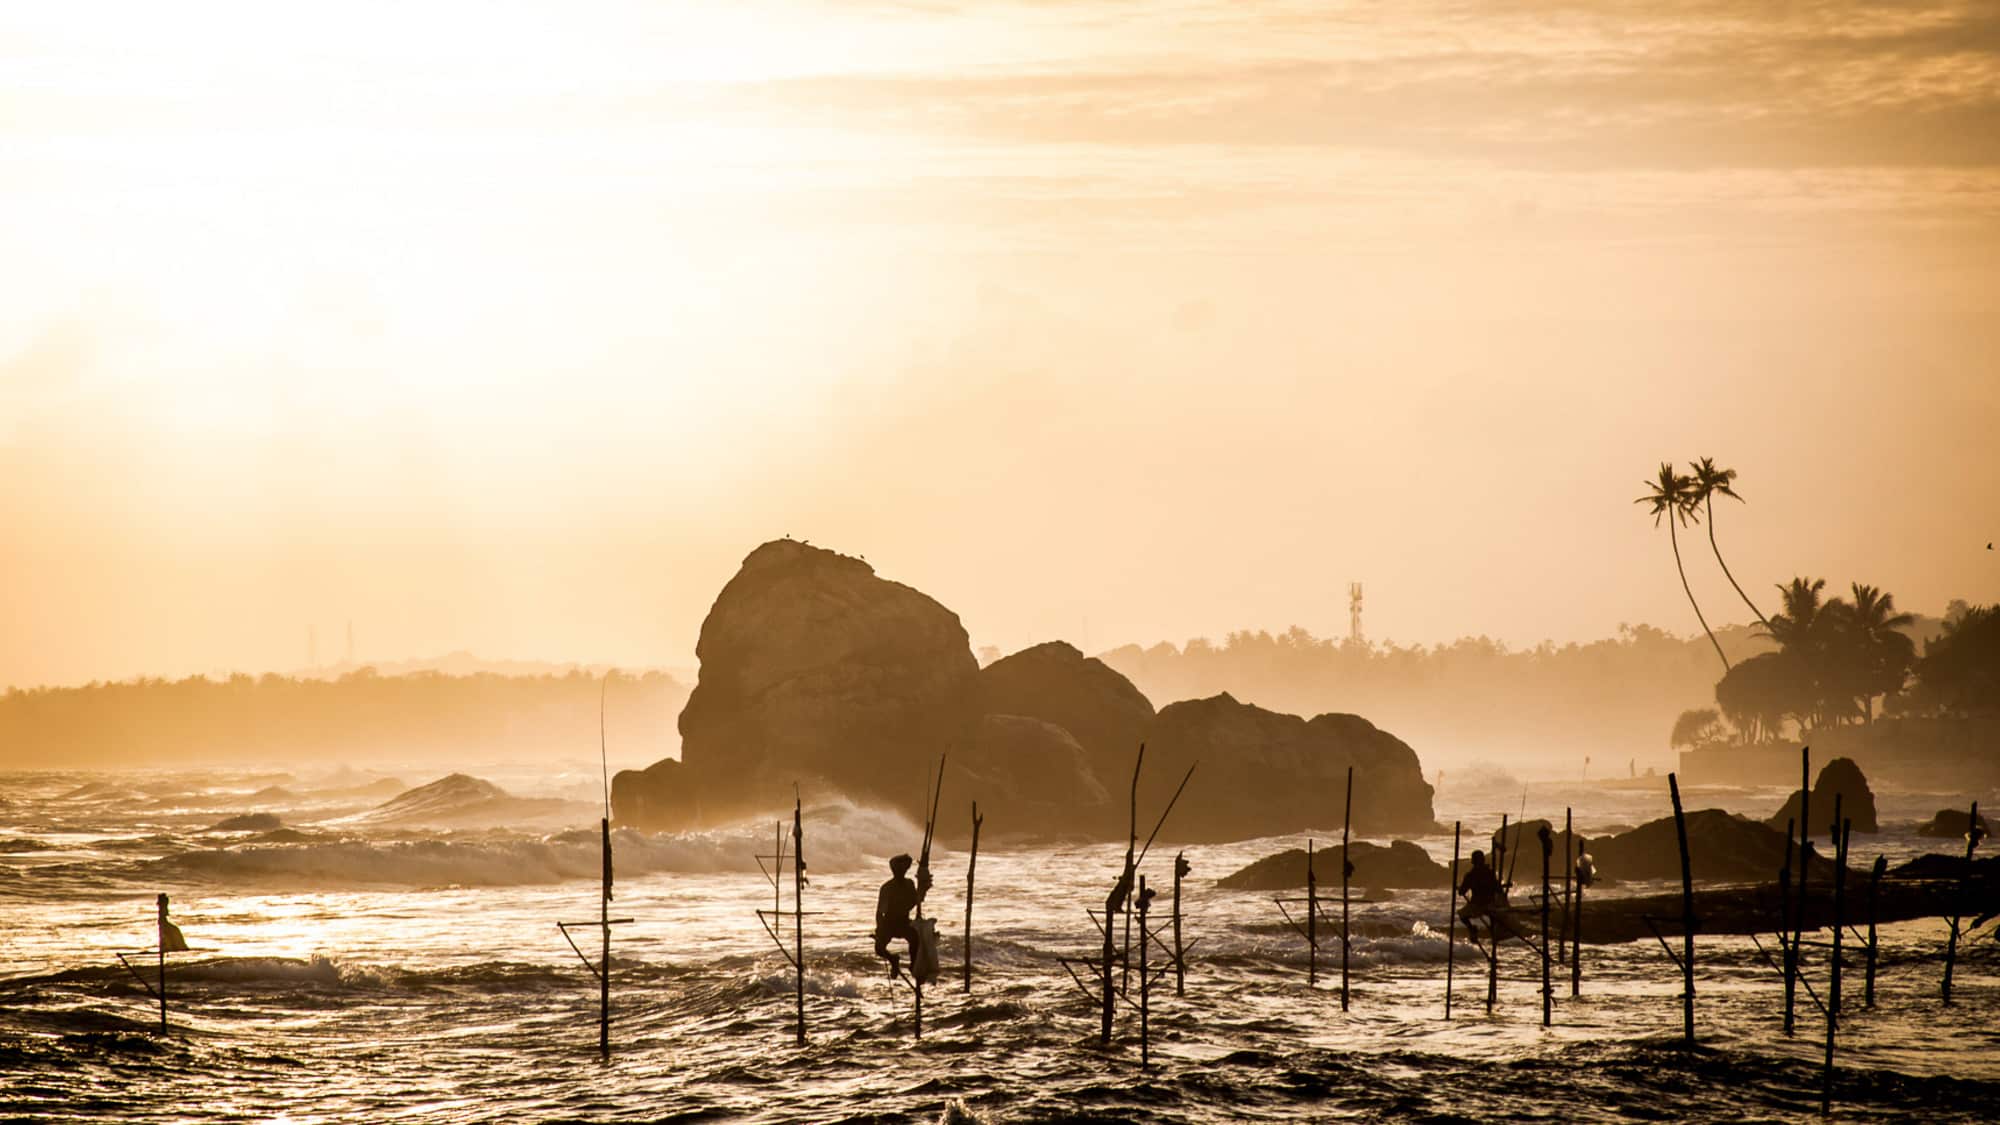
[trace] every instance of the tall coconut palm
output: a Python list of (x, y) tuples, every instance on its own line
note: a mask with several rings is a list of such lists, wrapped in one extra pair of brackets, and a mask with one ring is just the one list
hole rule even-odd
[(1738, 475), (1737, 470), (1717, 467), (1712, 458), (1705, 457), (1692, 463), (1690, 503), (1702, 508), (1707, 517), (1707, 530), (1712, 549), (1720, 567), (1732, 586), (1757, 618), (1768, 627), (1769, 622), (1736, 581), (1720, 553), (1715, 537), (1712, 499), (1717, 493), (1742, 502), (1743, 498), (1732, 489), (1732, 482)]
[(1697, 617), (1723, 665), (1726, 675), (1731, 667), (1712, 631), (1708, 627), (1686, 578), (1684, 567), (1677, 543), (1676, 521), (1684, 525), (1694, 518), (1691, 478), (1676, 473), (1671, 463), (1661, 462), (1657, 480), (1642, 482), (1649, 492), (1633, 502), (1650, 505), (1649, 514), (1654, 515), (1656, 528), (1664, 518), (1668, 526), (1676, 565), (1684, 590)]
[(1864, 721), (1872, 723), (1874, 695), (1889, 696), (1901, 691), (1915, 655), (1914, 641), (1902, 630), (1916, 623), (1914, 614), (1896, 611), (1893, 595), (1869, 585), (1854, 583), (1852, 587), (1853, 601), (1847, 622), (1862, 675), (1858, 678)]
[(1794, 661), (1807, 680), (1807, 706), (1798, 713), (1802, 730), (1824, 720), (1827, 672), (1825, 651), (1829, 624), (1835, 624), (1842, 615), (1822, 602), (1822, 594), (1827, 582), (1822, 577), (1810, 580), (1796, 576), (1789, 584), (1779, 585), (1782, 609), (1768, 618), (1763, 633), (1780, 646), (1781, 654)]

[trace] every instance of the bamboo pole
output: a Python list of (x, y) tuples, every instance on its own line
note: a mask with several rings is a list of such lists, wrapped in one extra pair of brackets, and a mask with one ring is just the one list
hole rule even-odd
[(1181, 907), (1183, 878), (1191, 872), (1191, 867), (1186, 860), (1184, 852), (1177, 853), (1174, 865), (1173, 925), (1174, 957), (1177, 996), (1184, 996), (1185, 954), (1182, 938), (1182, 912)]
[(1347, 768), (1346, 798), (1343, 819), (1342, 852), (1341, 1008), (1344, 1013), (1349, 1009), (1350, 943), (1349, 915), (1350, 911), (1350, 878), (1354, 868), (1350, 858), (1350, 834), (1353, 788), (1353, 766)]
[(1455, 935), (1458, 922), (1457, 904), (1458, 892), (1458, 875), (1462, 822), (1454, 821), (1454, 850), (1451, 871), (1451, 884), (1448, 890), (1447, 933), (1447, 986), (1445, 1000), (1445, 1020), (1451, 1019), (1453, 980), (1455, 964)]
[(610, 1022), (610, 992), (609, 987), (611, 922), (608, 909), (612, 894), (612, 864), (610, 823), (608, 816), (601, 819), (601, 852), (603, 859), (603, 876), (600, 900), (600, 927), (601, 941), (599, 982), (600, 986), (600, 1057), (608, 1059), (610, 1052), (609, 1026)]
[(1550, 936), (1551, 894), (1551, 863), (1553, 844), (1547, 825), (1543, 825), (1538, 832), (1542, 855), (1541, 940), (1540, 956), (1542, 976), (1542, 1026), (1551, 1026), (1553, 998), (1551, 977)]
[(1684, 814), (1676, 775), (1670, 772), (1669, 781), (1680, 855), (1683, 889), (1684, 948), (1682, 962), (1684, 982), (1683, 1005), (1685, 1043), (1690, 1047), (1695, 1043), (1694, 1024), (1695, 989), (1694, 966), (1694, 935), (1696, 926), (1693, 899), (1690, 855)]
[[(1486, 954), (1489, 964), (1488, 985), (1485, 1008), (1489, 1013), (1493, 1010), (1497, 997), (1497, 964), (1499, 943), (1498, 932), (1498, 900), (1488, 918), (1488, 938)], [(1506, 837), (1509, 815), (1503, 812), (1501, 826), (1496, 839), (1492, 870), (1496, 882), (1500, 879), (1506, 848)], [(1506, 894), (1506, 886), (1499, 889), (1501, 898)]]
[(975, 800), (972, 804), (972, 831), (969, 860), (965, 912), (965, 933), (963, 947), (962, 990), (967, 993), (971, 991), (973, 970), (973, 946), (972, 927), (974, 892), (979, 836), (983, 822)]
[(1886, 857), (1879, 855), (1872, 868), (1868, 893), (1868, 906), (1869, 916), (1865, 968), (1865, 983), (1864, 1000), (1865, 1006), (1872, 1009), (1874, 1004), (1875, 981), (1879, 951), (1877, 929), (1877, 897), (1880, 881), (1886, 869)]
[(169, 899), (167, 894), (159, 893), (157, 899), (160, 925), (157, 946), (157, 988), (159, 1001), (160, 1023), (160, 1032), (163, 1037), (169, 1033), (165, 960), (167, 941), (167, 926)]
[(1947, 1007), (1953, 1003), (1951, 993), (1957, 946), (1961, 928), (1964, 903), (1972, 873), (1974, 852), (1983, 835), (1979, 826), (1978, 802), (1971, 803), (1968, 825), (1965, 860), (1955, 898), (1948, 936), (1948, 944), (1942, 986), (1942, 1000)]

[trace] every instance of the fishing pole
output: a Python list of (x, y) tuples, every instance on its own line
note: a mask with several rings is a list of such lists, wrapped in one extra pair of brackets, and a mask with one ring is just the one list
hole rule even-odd
[(1506, 886), (1510, 891), (1514, 881), (1514, 874), (1518, 865), (1519, 851), (1525, 814), (1525, 808), (1527, 793), (1524, 786), (1520, 812), (1516, 816), (1516, 828), (1514, 846), (1511, 850), (1508, 869), (1506, 876)]
[(1145, 847), (1141, 849), (1134, 866), (1142, 862), (1164, 824), (1165, 820), (1180, 797), (1198, 764), (1198, 759), (1190, 767), (1173, 796), (1167, 804), (1146, 843)]

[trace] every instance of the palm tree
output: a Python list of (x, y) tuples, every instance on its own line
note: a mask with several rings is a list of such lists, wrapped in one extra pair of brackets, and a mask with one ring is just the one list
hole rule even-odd
[(1715, 540), (1712, 498), (1717, 493), (1744, 502), (1731, 486), (1738, 474), (1736, 470), (1718, 467), (1712, 458), (1705, 457), (1690, 463), (1692, 469), (1690, 499), (1691, 504), (1703, 508), (1708, 518), (1708, 536), (1719, 565), (1732, 586), (1757, 618), (1768, 627), (1769, 622), (1736, 581), (1723, 559)]
[(1853, 601), (1847, 620), (1862, 672), (1859, 681), (1864, 719), (1871, 724), (1874, 695), (1892, 695), (1901, 690), (1915, 654), (1914, 641), (1901, 630), (1916, 623), (1914, 614), (1896, 611), (1893, 595), (1869, 585), (1854, 583), (1852, 587)]
[(1798, 712), (1802, 731), (1810, 718), (1815, 726), (1825, 718), (1825, 650), (1829, 627), (1838, 623), (1846, 604), (1835, 599), (1838, 607), (1821, 602), (1826, 580), (1795, 577), (1789, 584), (1777, 586), (1783, 608), (1766, 620), (1764, 634), (1777, 643), (1783, 656), (1795, 662), (1806, 679), (1805, 698), (1799, 701), (1804, 709)]
[(1676, 473), (1670, 462), (1661, 462), (1657, 480), (1642, 482), (1649, 492), (1633, 502), (1640, 504), (1650, 504), (1649, 514), (1654, 515), (1656, 528), (1664, 518), (1668, 526), (1676, 565), (1687, 597), (1727, 673), (1730, 665), (1713, 633), (1709, 628), (1688, 583), (1678, 546), (1675, 525), (1677, 520), (1684, 525), (1693, 518), (1692, 479)]

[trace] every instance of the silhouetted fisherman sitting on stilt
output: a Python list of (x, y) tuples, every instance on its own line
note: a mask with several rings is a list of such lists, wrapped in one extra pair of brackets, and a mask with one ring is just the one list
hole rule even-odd
[(906, 876), (913, 862), (909, 854), (899, 854), (888, 861), (893, 876), (883, 884), (878, 895), (874, 938), (876, 955), (889, 961), (889, 975), (892, 980), (903, 976), (899, 958), (888, 946), (892, 940), (905, 940), (912, 962), (916, 958), (918, 935), (910, 917), (928, 888), (920, 888)]
[(1459, 916), (1464, 921), (1471, 941), (1478, 941), (1474, 920), (1486, 919), (1491, 933), (1497, 926), (1492, 912), (1500, 900), (1501, 890), (1499, 881), (1482, 850), (1475, 850), (1471, 857), (1471, 866), (1457, 890), (1457, 895), (1468, 898), (1466, 905), (1460, 909)]

